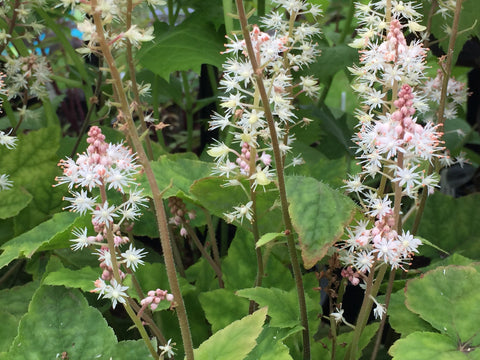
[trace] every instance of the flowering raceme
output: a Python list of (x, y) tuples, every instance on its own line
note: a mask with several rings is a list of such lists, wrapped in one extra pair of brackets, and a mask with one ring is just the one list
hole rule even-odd
[[(292, 73), (312, 63), (318, 54), (314, 41), (319, 32), (317, 25), (302, 24), (297, 26), (291, 21), (285, 20), (279, 12), (275, 12), (261, 19), (262, 24), (268, 29), (268, 33), (261, 30), (257, 25), (253, 26), (250, 35), (256, 60), (262, 72), (262, 76), (270, 104), (262, 104), (256, 78), (247, 53), (246, 43), (235, 36), (228, 38), (230, 43), (225, 45), (229, 58), (224, 65), (224, 73), (219, 85), (226, 95), (220, 97), (224, 115), (215, 112), (210, 123), (210, 130), (228, 128), (239, 148), (220, 142), (210, 147), (207, 153), (216, 159), (215, 173), (229, 178), (228, 186), (242, 186), (239, 178), (250, 179), (252, 190), (259, 186), (268, 186), (275, 178), (275, 166), (272, 160), (272, 149), (270, 133), (264, 111), (264, 106), (268, 106), (272, 109), (280, 150), (284, 156), (291, 148), (294, 138), (288, 133), (291, 127), (304, 121), (298, 120), (294, 112), (293, 99), (301, 93), (314, 97), (319, 91), (318, 83), (314, 78), (307, 76), (295, 81)], [(310, 14), (316, 17), (320, 12), (318, 7), (299, 0), (291, 1), (277, 0), (276, 2), (288, 15), (289, 19), (295, 19), (299, 16)], [(241, 222), (246, 218), (251, 221), (251, 202), (237, 206), (234, 211), (225, 215), (228, 220)], [(297, 157), (291, 165), (297, 165), (302, 162)]]
[[(357, 5), (357, 15), (363, 25), (359, 39), (354, 41), (353, 46), (360, 47), (360, 65), (350, 69), (357, 78), (353, 87), (359, 94), (363, 107), (355, 113), (359, 121), (358, 132), (354, 137), (357, 155), (362, 171), (348, 180), (345, 187), (348, 192), (355, 193), (369, 220), (361, 222), (347, 230), (348, 236), (340, 247), (341, 258), (346, 267), (343, 273), (354, 285), (378, 263), (386, 263), (394, 269), (408, 264), (412, 254), (417, 252), (421, 241), (408, 232), (401, 229), (401, 199), (405, 196), (417, 200), (420, 190), (432, 193), (438, 182), (438, 176), (427, 171), (429, 165), (444, 157), (444, 149), (441, 139), (441, 124), (434, 124), (429, 118), (417, 119), (418, 114), (428, 111), (427, 93), (423, 91), (426, 50), (418, 39), (407, 44), (403, 31), (407, 28), (417, 32), (423, 28), (416, 23), (419, 17), (414, 3), (391, 0), (391, 9), (385, 10), (385, 0)], [(376, 189), (364, 184), (365, 180), (379, 176), (383, 178), (380, 189)], [(401, 20), (408, 24), (402, 26)], [(388, 192), (389, 184), (392, 192)]]
[[(135, 183), (135, 176), (139, 173), (140, 165), (136, 164), (135, 155), (122, 144), (111, 144), (105, 142), (105, 137), (101, 132), (100, 128), (93, 126), (88, 133), (88, 147), (86, 153), (80, 154), (75, 162), (73, 159), (61, 160), (59, 165), (63, 168), (63, 176), (57, 177), (58, 185), (67, 183), (72, 197), (64, 197), (71, 204), (65, 208), (81, 214), (92, 213), (92, 224), (96, 234), (89, 236), (87, 228), (77, 228), (73, 230), (72, 249), (76, 251), (85, 248), (97, 248), (95, 253), (98, 257), (102, 271), (102, 275), (94, 284), (99, 295), (112, 300), (113, 308), (118, 303), (125, 303), (127, 295), (126, 290), (129, 288), (120, 282), (125, 278), (125, 271), (135, 271), (139, 265), (144, 263), (143, 259), (146, 254), (143, 249), (135, 249), (130, 241), (129, 237), (122, 235), (121, 230), (125, 228), (131, 228), (133, 222), (141, 215), (140, 208), (146, 206), (148, 200), (142, 194), (141, 190), (131, 188)], [(122, 194), (123, 202), (117, 206), (107, 199), (108, 190), (114, 190)], [(120, 248), (126, 243), (130, 243), (128, 249), (122, 252)], [(96, 197), (91, 193), (96, 191), (100, 192)], [(112, 257), (111, 249), (116, 251)], [(114, 267), (119, 272), (114, 274)], [(80, 191), (73, 190), (81, 187)]]

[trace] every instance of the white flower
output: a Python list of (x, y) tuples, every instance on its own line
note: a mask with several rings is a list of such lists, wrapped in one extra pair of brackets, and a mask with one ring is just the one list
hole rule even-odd
[(159, 348), (161, 351), (160, 356), (165, 355), (170, 358), (171, 357), (172, 357), (175, 355), (173, 350), (174, 350), (173, 344), (174, 345), (176, 345), (176, 343), (171, 343), (172, 339), (169, 339), (167, 343), (164, 346), (160, 345)]
[(373, 309), (375, 319), (382, 319), (383, 315), (387, 312), (386, 311), (385, 307), (381, 304), (371, 295), (370, 296), (371, 300), (372, 299), (376, 306), (374, 310)]
[(245, 217), (250, 221), (252, 221), (252, 209), (253, 201), (249, 201), (247, 204), (235, 207), (234, 208), (235, 211), (231, 213), (225, 214), (224, 214), (231, 223), (232, 221), (233, 220), (239, 220), (242, 224)]
[(115, 308), (118, 302), (123, 304), (126, 303), (126, 299), (128, 296), (125, 291), (126, 290), (128, 289), (128, 286), (121, 286), (123, 285), (116, 283), (118, 282), (114, 279), (111, 280), (111, 285), (107, 285), (104, 290), (104, 298), (107, 298), (112, 300), (112, 307)]
[(71, 209), (71, 211), (81, 213), (79, 214), (84, 215), (88, 210), (92, 210), (95, 204), (96, 198), (90, 198), (85, 190), (81, 190), (80, 192), (70, 192), (74, 197), (64, 197), (64, 200), (72, 203), (64, 209)]
[(135, 271), (138, 265), (143, 265), (145, 261), (141, 260), (146, 254), (143, 250), (144, 249), (137, 249), (133, 248), (132, 244), (130, 244), (129, 249), (125, 252), (120, 255), (125, 259), (127, 268), (131, 268), (134, 272)]
[(87, 228), (86, 228), (81, 229), (77, 228), (72, 231), (72, 234), (77, 237), (74, 239), (69, 240), (73, 242), (76, 244), (71, 245), (72, 250), (76, 251), (89, 246), (93, 242), (95, 241), (95, 237), (87, 236)]
[(6, 190), (11, 188), (13, 184), (13, 182), (9, 180), (8, 179), (9, 175), (5, 174), (1, 174), (3, 175), (0, 175), (0, 190)]
[(93, 221), (100, 224), (104, 224), (108, 228), (111, 222), (113, 222), (113, 217), (118, 217), (119, 215), (114, 212), (115, 210), (115, 206), (108, 207), (108, 201), (104, 201), (106, 202), (101, 206), (95, 210), (93, 212), (93, 217), (92, 221)]
[(209, 150), (207, 150), (208, 155), (214, 157), (216, 161), (223, 161), (223, 159), (227, 157), (228, 153), (230, 152), (230, 148), (226, 145), (223, 143), (219, 142), (218, 141), (216, 146), (212, 146)]
[(0, 145), (3, 145), (7, 147), (7, 149), (12, 149), (16, 147), (17, 137), (13, 136), (10, 136), (11, 130), (8, 134), (3, 131), (0, 131)]

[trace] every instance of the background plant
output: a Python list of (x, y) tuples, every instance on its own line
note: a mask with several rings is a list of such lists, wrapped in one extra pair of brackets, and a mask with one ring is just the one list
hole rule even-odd
[[(360, 303), (339, 271), (342, 267), (332, 245), (338, 243), (357, 206), (342, 193), (347, 174), (366, 173), (356, 163), (352, 138), (361, 101), (350, 88), (352, 77), (346, 67), (359, 66), (357, 50), (346, 45), (353, 42), (357, 24), (364, 25), (356, 32), (365, 35), (374, 16), (357, 16), (352, 1), (317, 1), (323, 17), (314, 19), (311, 13), (289, 18), (292, 30), (316, 23), (323, 35), (308, 39), (322, 54), (288, 77), (293, 90), (284, 92), (299, 125), (309, 122), (308, 128), (285, 122), (281, 131), (295, 138), (291, 153), (285, 153), (281, 161), (260, 157), (243, 175), (232, 170), (228, 179), (210, 174), (214, 165), (207, 153), (217, 140), (244, 157), (233, 133), (208, 131), (208, 123), (235, 114), (220, 104), (230, 101), (219, 87), (228, 86), (228, 75), (221, 72), (226, 60), (224, 34), (236, 41), (242, 38), (234, 4), (173, 0), (166, 3), (97, 3), (105, 13), (83, 18), (92, 3), (4, 1), (0, 15), (2, 72), (6, 73), (1, 124), (3, 142), (16, 135), (16, 149), (0, 148), (0, 174), (8, 174), (13, 187), (0, 192), (1, 284), (0, 298), (4, 322), (0, 356), (6, 359), (33, 356), (49, 358), (147, 358), (152, 355), (119, 306), (90, 292), (99, 276), (98, 261), (88, 250), (72, 252), (72, 240), (95, 235), (90, 216), (61, 210), (70, 204), (62, 198), (78, 201), (81, 197), (68, 193), (68, 186), (53, 186), (55, 176), (61, 176), (58, 161), (87, 151), (86, 132), (92, 126), (99, 126), (108, 143), (132, 146), (145, 172), (124, 190), (124, 195), (141, 188), (156, 202), (157, 213), (151, 203), (138, 209), (143, 214), (125, 229), (137, 248), (145, 248), (135, 273), (140, 288), (129, 274), (122, 285), (129, 298), (118, 295), (160, 329), (147, 328), (147, 337), (158, 357), (184, 357), (184, 349), (195, 348), (195, 358), (220, 358), (228, 353), (230, 358), (308, 358), (304, 350), (296, 284), (291, 274), (287, 235), (295, 240), (301, 267), (312, 358), (375, 356), (386, 357), (393, 340), (367, 346), (381, 322), (370, 322), (359, 335), (343, 323), (356, 324), (356, 313), (349, 310), (348, 303)], [(444, 351), (456, 351), (458, 356), (475, 356), (478, 344), (476, 325), (467, 319), (452, 329), (451, 317), (434, 316), (417, 301), (424, 292), (435, 298), (442, 292), (461, 309), (471, 309), (478, 294), (460, 279), (474, 279), (478, 252), (474, 223), (477, 194), (456, 198), (436, 193), (424, 201), (423, 196), (410, 196), (422, 185), (384, 181), (370, 176), (363, 189), (383, 187), (385, 196), (394, 188), (403, 188), (403, 228), (428, 245), (420, 246), (408, 273), (379, 286), (379, 295), (366, 301), (384, 306), (392, 293), (386, 320), (401, 338), (390, 350), (392, 358), (419, 358), (418, 341), (427, 344), (426, 358), (443, 356)], [(469, 181), (479, 160), (474, 148), (479, 136), (465, 120), (465, 109), (454, 105), (467, 89), (449, 78), (466, 81), (466, 70), (454, 64), (466, 39), (479, 32), (475, 20), (478, 4), (472, 0), (463, 0), (456, 9), (452, 1), (428, 1), (414, 11), (424, 15), (421, 24), (433, 35), (420, 37), (422, 27), (411, 23), (412, 35), (432, 50), (438, 43), (448, 56), (441, 62), (431, 54), (425, 58), (429, 77), (435, 79), (428, 83), (430, 104), (439, 103), (438, 110), (415, 114), (423, 127), (429, 119), (443, 124), (445, 147), (461, 162), (442, 173), (442, 189)], [(171, 302), (159, 300), (172, 291), (166, 271), (167, 253), (156, 238), (170, 232), (173, 257), (193, 343), (185, 346), (176, 311), (168, 311)], [(296, 162), (300, 153), (305, 165), (285, 168), (285, 187), (292, 229), (286, 235), (278, 199), (276, 165)], [(283, 13), (277, 2), (245, 2), (250, 32), (255, 24), (262, 28), (261, 16), (274, 12)], [(225, 214), (241, 213), (251, 200), (251, 185), (255, 186), (258, 235), (253, 237), (247, 213), (227, 225)], [(395, 113), (394, 99), (398, 91), (386, 91), (381, 83), (373, 89), (387, 94), (390, 114)], [(419, 164), (417, 180), (426, 179), (440, 167)], [(172, 209), (162, 217), (163, 231), (155, 224), (163, 201)], [(108, 204), (127, 201), (112, 187), (108, 193)], [(255, 149), (268, 151), (272, 140), (264, 137)], [(313, 101), (293, 84), (310, 85)], [(398, 11), (409, 2), (384, 1)], [(258, 284), (259, 262), (264, 266), (262, 284)], [(119, 260), (126, 259), (129, 244), (120, 251)], [(455, 186), (456, 194), (476, 188)], [(242, 185), (222, 187), (233, 179)], [(399, 336), (387, 329), (387, 340)], [(103, 43), (93, 37), (101, 33), (106, 37)], [(430, 268), (417, 269), (419, 262), (425, 265), (430, 261)], [(254, 108), (246, 107), (240, 115), (247, 115)], [(473, 165), (463, 162), (462, 150)], [(350, 350), (352, 343), (358, 343), (358, 352)], [(393, 180), (399, 175), (383, 171)], [(221, 116), (210, 120), (212, 110)], [(32, 338), (31, 328), (41, 329)], [(165, 226), (170, 215), (175, 223)], [(144, 302), (134, 289), (145, 294)], [(286, 136), (277, 139), (287, 145)], [(319, 83), (309, 81), (313, 74)], [(160, 305), (152, 311), (157, 298)], [(82, 195), (80, 188), (70, 189)]]

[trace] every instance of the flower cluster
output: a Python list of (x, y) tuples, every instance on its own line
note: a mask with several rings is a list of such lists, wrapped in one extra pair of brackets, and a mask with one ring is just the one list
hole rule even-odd
[(170, 197), (168, 200), (168, 206), (172, 215), (172, 216), (169, 220), (170, 223), (176, 225), (174, 226), (180, 227), (180, 235), (184, 237), (188, 236), (188, 232), (184, 225), (189, 224), (190, 220), (194, 219), (196, 215), (193, 210), (187, 212), (186, 206), (182, 199), (177, 197)]
[[(48, 96), (47, 84), (51, 82), (50, 78), (52, 73), (46, 58), (42, 56), (33, 53), (25, 57), (14, 57), (6, 56), (5, 69), (7, 75), (9, 92), (8, 96), (9, 100), (18, 96), (22, 98), (26, 95), (32, 98), (32, 96), (40, 99)], [(25, 105), (29, 99), (28, 97), (26, 99), (22, 99)]]
[[(450, 78), (448, 81), (445, 106), (444, 115), (445, 120), (454, 119), (457, 115), (457, 110), (465, 101), (467, 94), (467, 89), (464, 83), (458, 81), (454, 78)], [(444, 76), (443, 71), (439, 69), (436, 77), (427, 79), (423, 88), (423, 94), (427, 100), (434, 104), (439, 104), (441, 96), (442, 85)], [(440, 65), (443, 66), (442, 62)]]
[[(357, 147), (357, 157), (363, 171), (346, 181), (346, 190), (356, 195), (370, 221), (362, 221), (352, 228), (347, 229), (348, 237), (340, 247), (342, 261), (347, 267), (342, 274), (354, 284), (358, 284), (365, 273), (369, 272), (375, 263), (387, 263), (393, 268), (403, 268), (421, 243), (419, 239), (400, 229), (395, 220), (399, 218), (400, 206), (394, 208), (393, 202), (400, 203), (403, 195), (417, 200), (420, 190), (432, 193), (438, 182), (438, 176), (427, 172), (428, 164), (443, 157), (440, 125), (425, 119), (422, 123), (416, 116), (417, 112), (423, 113), (429, 109), (424, 94), (416, 89), (423, 86), (426, 50), (420, 41), (414, 40), (408, 44), (403, 33), (406, 26), (399, 21), (403, 18), (411, 31), (419, 31), (423, 28), (417, 23), (419, 15), (413, 2), (392, 1), (390, 9), (382, 13), (385, 6), (385, 1), (357, 5), (358, 16), (364, 26), (360, 32), (360, 38), (354, 42), (354, 46), (361, 47), (360, 65), (350, 69), (357, 78), (353, 87), (359, 94), (363, 107), (355, 113), (359, 121), (359, 132), (353, 137)], [(378, 190), (365, 184), (365, 179), (378, 177), (390, 181), (392, 193), (384, 192), (390, 188), (385, 186)]]
[[(0, 145), (4, 146), (8, 149), (13, 149), (16, 147), (17, 137), (11, 135), (11, 130), (8, 134), (3, 131), (0, 131)], [(0, 174), (0, 190), (6, 190), (12, 187), (13, 183), (9, 179), (9, 174)], [(5, 76), (3, 73), (0, 73), (0, 95), (6, 96), (7, 94), (3, 80)], [(2, 98), (0, 98), (0, 107), (2, 104)]]
[[(72, 197), (65, 197), (64, 200), (69, 201), (70, 205), (65, 208), (83, 215), (89, 212), (92, 216), (92, 224), (96, 235), (88, 235), (88, 228), (77, 228), (73, 230), (72, 249), (79, 250), (89, 247), (97, 248), (95, 253), (98, 257), (102, 271), (102, 275), (95, 283), (96, 291), (103, 297), (112, 299), (113, 307), (119, 302), (124, 304), (127, 287), (122, 285), (119, 281), (125, 279), (125, 274), (118, 266), (134, 271), (140, 265), (144, 263), (142, 259), (146, 254), (143, 250), (134, 248), (128, 236), (122, 235), (122, 229), (130, 229), (133, 221), (141, 215), (140, 207), (146, 206), (148, 200), (142, 194), (141, 190), (131, 188), (135, 183), (135, 177), (138, 173), (140, 166), (136, 163), (134, 154), (122, 144), (116, 144), (106, 143), (100, 128), (93, 126), (89, 131), (87, 141), (89, 145), (86, 152), (78, 156), (77, 160), (69, 159), (60, 161), (59, 165), (63, 170), (63, 175), (56, 178), (58, 185), (67, 183)], [(119, 205), (115, 205), (107, 199), (107, 194), (110, 189), (122, 195), (123, 200)], [(130, 242), (128, 249), (122, 252), (119, 247)], [(111, 253), (111, 244), (116, 252), (113, 256)], [(118, 278), (114, 272), (114, 268), (118, 268)], [(100, 192), (96, 196), (91, 193)], [(81, 187), (80, 191), (73, 190)]]
[(157, 308), (159, 303), (163, 300), (165, 300), (173, 304), (174, 299), (173, 295), (168, 293), (166, 290), (157, 289), (154, 291), (152, 290), (148, 292), (148, 296), (141, 300), (140, 304), (144, 307), (145, 307), (149, 306), (152, 311), (153, 311)]
[[(248, 55), (245, 41), (234, 36), (230, 38), (225, 51), (230, 57), (224, 65), (224, 73), (220, 83), (225, 95), (220, 97), (224, 115), (215, 112), (210, 123), (210, 130), (227, 128), (233, 136), (235, 146), (219, 142), (209, 148), (208, 154), (216, 159), (215, 173), (230, 179), (227, 185), (240, 186), (239, 178), (249, 179), (254, 190), (258, 186), (267, 186), (275, 179), (275, 166), (272, 162), (272, 153), (270, 133), (264, 111), (266, 105), (272, 109), (280, 149), (284, 156), (290, 149), (294, 138), (289, 133), (289, 129), (304, 120), (298, 120), (294, 112), (293, 100), (301, 93), (314, 97), (319, 91), (318, 81), (308, 76), (295, 80), (292, 73), (312, 63), (318, 54), (314, 40), (319, 33), (318, 25), (303, 23), (296, 26), (293, 20), (308, 14), (318, 16), (320, 12), (318, 7), (301, 0), (276, 0), (275, 2), (288, 16), (289, 21), (283, 18), (280, 12), (275, 12), (260, 20), (269, 32), (262, 31), (258, 26), (254, 25), (250, 33), (255, 59), (259, 67), (269, 100), (269, 104), (262, 104), (256, 77)], [(226, 216), (229, 221), (242, 221), (246, 217), (251, 220), (248, 202)], [(301, 163), (300, 159), (295, 159), (293, 165)]]

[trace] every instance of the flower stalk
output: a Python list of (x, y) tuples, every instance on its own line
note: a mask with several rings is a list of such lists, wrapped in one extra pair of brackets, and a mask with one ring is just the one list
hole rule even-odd
[(310, 340), (307, 313), (304, 289), (300, 266), (297, 255), (293, 233), (293, 228), (288, 208), (288, 202), (286, 192), (284, 173), (283, 160), (279, 145), (275, 124), (271, 110), (269, 106), (269, 99), (264, 86), (262, 75), (262, 71), (259, 67), (252, 44), (248, 27), (247, 19), (243, 4), (243, 0), (236, 0), (237, 9), (243, 35), (247, 49), (249, 60), (252, 66), (257, 88), (259, 92), (266, 118), (270, 135), (275, 162), (282, 213), (290, 258), (294, 275), (296, 285), (299, 304), (301, 324), (303, 327), (303, 356), (304, 360), (310, 359)]
[(131, 114), (127, 98), (123, 88), (123, 84), (118, 70), (108, 44), (104, 36), (102, 19), (100, 12), (96, 10), (97, 0), (92, 0), (91, 4), (98, 42), (102, 53), (110, 71), (117, 99), (120, 104), (119, 111), (119, 115), (125, 122), (128, 135), (137, 153), (139, 160), (143, 167), (152, 192), (157, 222), (159, 229), (160, 237), (169, 284), (177, 305), (177, 314), (179, 321), (185, 353), (187, 360), (193, 360), (193, 347), (187, 314), (176, 273), (171, 242), (169, 235), (167, 218), (162, 198), (162, 194), (157, 183), (152, 169), (137, 132), (136, 127)]

